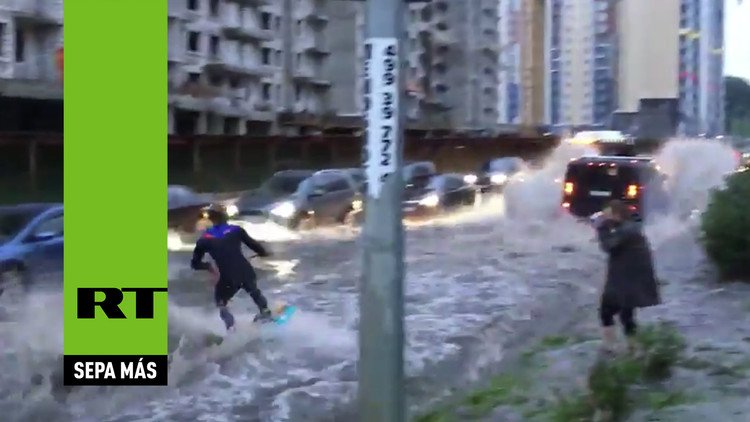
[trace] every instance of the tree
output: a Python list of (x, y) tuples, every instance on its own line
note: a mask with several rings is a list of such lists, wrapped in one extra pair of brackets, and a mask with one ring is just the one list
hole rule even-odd
[[(750, 130), (750, 84), (747, 80), (733, 76), (728, 76), (724, 78), (725, 90), (725, 99), (726, 103), (725, 107), (727, 131), (729, 133), (741, 134), (742, 129)], [(750, 136), (750, 133), (746, 133), (745, 136)]]

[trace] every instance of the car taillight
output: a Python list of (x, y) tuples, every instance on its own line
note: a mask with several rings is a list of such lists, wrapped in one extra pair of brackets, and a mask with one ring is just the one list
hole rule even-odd
[(574, 191), (574, 184), (570, 182), (566, 182), (564, 186), (564, 191), (566, 195), (571, 195)]
[(626, 194), (627, 198), (635, 198), (638, 194), (638, 185), (629, 185), (627, 188)]

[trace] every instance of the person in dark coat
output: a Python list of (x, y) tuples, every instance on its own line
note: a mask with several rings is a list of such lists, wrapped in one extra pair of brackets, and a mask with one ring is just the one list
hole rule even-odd
[(600, 303), (600, 316), (603, 329), (604, 352), (612, 352), (616, 337), (614, 317), (618, 315), (631, 352), (634, 351), (635, 344), (633, 338), (637, 328), (635, 317), (635, 309), (658, 305), (661, 301), (649, 243), (643, 232), (641, 223), (635, 218), (626, 204), (618, 200), (613, 200), (603, 212), (601, 221), (596, 225), (599, 243), (602, 250), (608, 254), (607, 276)]

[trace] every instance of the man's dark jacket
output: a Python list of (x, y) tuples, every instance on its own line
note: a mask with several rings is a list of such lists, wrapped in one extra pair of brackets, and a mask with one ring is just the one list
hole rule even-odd
[(644, 234), (640, 223), (631, 220), (620, 223), (607, 222), (597, 229), (600, 246), (609, 256), (606, 282), (603, 294), (603, 300), (607, 303), (624, 308), (639, 308), (657, 305), (661, 302), (650, 246)]

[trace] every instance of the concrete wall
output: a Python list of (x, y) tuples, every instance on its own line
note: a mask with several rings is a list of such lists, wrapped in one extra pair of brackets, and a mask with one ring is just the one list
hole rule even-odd
[(359, 108), (357, 100), (358, 91), (354, 89), (358, 84), (358, 75), (360, 64), (358, 60), (357, 43), (357, 9), (361, 9), (361, 4), (356, 2), (337, 2), (327, 2), (327, 13), (330, 19), (327, 31), (329, 35), (328, 40), (331, 54), (326, 63), (325, 71), (328, 79), (335, 82), (331, 88), (331, 107), (341, 114), (355, 114), (359, 112)]
[(637, 112), (641, 98), (679, 98), (679, 34), (680, 0), (620, 0), (618, 7), (618, 23), (620, 44), (618, 106), (620, 112)]

